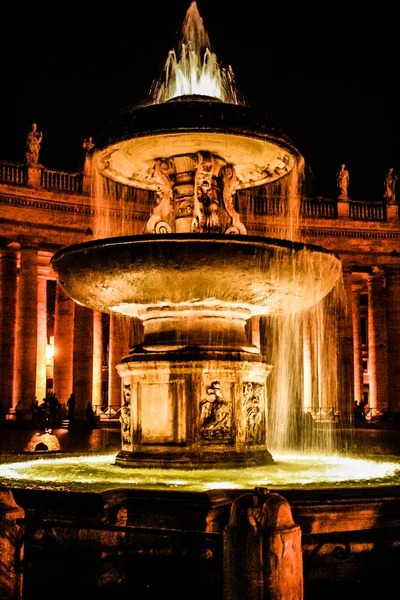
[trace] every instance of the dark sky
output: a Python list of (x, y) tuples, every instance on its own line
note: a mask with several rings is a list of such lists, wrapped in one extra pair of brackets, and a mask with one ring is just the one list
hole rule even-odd
[[(388, 4), (332, 3), (304, 3), (300, 4), (243, 1), (239, 3), (198, 0), (197, 5), (220, 65), (232, 67), (238, 88), (250, 105), (271, 116), (281, 127), (304, 156), (308, 169), (311, 194), (328, 197), (336, 196), (335, 173), (344, 162), (350, 171), (349, 196), (354, 199), (378, 200), (382, 198), (384, 173), (392, 166), (400, 174), (399, 125), (399, 51), (398, 26)], [(169, 1), (96, 4), (85, 3), (36, 6), (30, 12), (6, 5), (2, 20), (1, 40), (0, 103), (2, 119), (0, 131), (0, 160), (23, 162), (25, 139), (33, 120), (44, 134), (39, 161), (47, 167), (73, 172), (81, 170), (84, 154), (82, 143), (85, 137), (92, 136), (95, 142), (110, 121), (133, 106), (148, 101), (152, 82), (159, 77), (170, 49), (178, 45), (181, 27), (191, 1)]]

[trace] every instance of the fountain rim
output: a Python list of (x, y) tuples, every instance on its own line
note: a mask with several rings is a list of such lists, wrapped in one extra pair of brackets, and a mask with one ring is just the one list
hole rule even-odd
[(260, 246), (274, 246), (280, 248), (284, 248), (297, 252), (305, 250), (327, 254), (335, 258), (341, 263), (341, 257), (336, 253), (319, 245), (285, 239), (260, 236), (234, 234), (196, 233), (168, 233), (164, 234), (140, 234), (99, 238), (66, 246), (55, 252), (50, 261), (51, 264), (56, 263), (59, 258), (66, 254), (98, 247), (122, 245), (126, 244), (157, 243), (175, 243), (189, 243), (193, 242), (202, 243), (237, 243), (245, 245)]
[[(279, 146), (289, 152), (299, 161), (302, 155), (288, 135), (282, 129), (270, 116), (255, 108), (246, 104), (238, 104), (225, 102), (215, 97), (196, 94), (173, 97), (167, 101), (158, 103), (152, 102), (140, 104), (121, 114), (108, 123), (95, 146), (90, 152), (94, 153), (105, 150), (133, 138), (162, 135), (167, 133), (198, 132), (221, 132), (227, 135), (240, 135), (246, 137), (279, 142)], [(194, 108), (201, 109), (201, 114), (196, 114), (192, 112)], [(165, 115), (165, 120), (157, 123), (156, 114), (159, 119)], [(147, 115), (143, 122), (140, 118), (143, 115)], [(147, 116), (152, 113), (152, 120)], [(218, 116), (221, 122), (215, 121)]]

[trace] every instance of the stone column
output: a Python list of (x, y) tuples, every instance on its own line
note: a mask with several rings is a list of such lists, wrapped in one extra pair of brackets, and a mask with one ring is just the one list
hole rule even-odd
[(102, 370), (103, 348), (102, 321), (102, 313), (94, 310), (93, 317), (93, 386), (92, 395), (93, 407), (102, 405)]
[(354, 360), (353, 337), (352, 310), (352, 274), (351, 267), (347, 267), (343, 266), (343, 271), (344, 295), (343, 299), (344, 305), (343, 315), (341, 316), (339, 330), (339, 346), (340, 350), (339, 369), (339, 410), (342, 418), (346, 420), (353, 418), (354, 395)]
[(368, 276), (368, 343), (369, 387), (369, 407), (372, 409), (381, 409), (387, 406), (388, 378), (386, 315), (385, 308), (384, 283), (384, 273), (374, 266), (372, 275)]
[(364, 388), (363, 379), (362, 344), (360, 311), (360, 294), (363, 288), (359, 285), (352, 285), (352, 314), (353, 336), (354, 366), (354, 399), (358, 402), (363, 399), (363, 392)]
[(110, 314), (109, 352), (109, 359), (108, 372), (109, 376), (108, 385), (108, 399), (109, 405), (121, 407), (121, 379), (116, 369), (116, 365), (120, 364), (123, 357), (127, 355), (129, 351), (129, 342), (130, 322), (129, 318), (115, 314)]
[(248, 493), (238, 497), (232, 504), (229, 523), (223, 532), (223, 556), (224, 600), (302, 600), (304, 597), (301, 528), (294, 523), (290, 506), (285, 498), (264, 488), (255, 488), (253, 494)]
[(93, 374), (93, 310), (76, 303), (75, 308), (74, 339), (73, 368), (73, 391), (75, 395), (76, 403), (76, 415), (78, 419), (84, 417), (85, 410), (88, 401), (92, 402)]
[(36, 395), (37, 338), (38, 300), (38, 251), (37, 246), (34, 242), (21, 240), (20, 267), (17, 294), (16, 337), (16, 347), (14, 381), (14, 396), (13, 401), (14, 407), (20, 399), (25, 409), (29, 410)]
[(46, 356), (47, 334), (47, 282), (46, 278), (39, 276), (38, 281), (38, 307), (37, 352), (36, 390), (36, 396), (38, 401), (41, 402), (46, 395)]
[(54, 343), (55, 353), (54, 358), (53, 387), (58, 399), (61, 404), (65, 404), (69, 396), (73, 390), (73, 357), (74, 335), (74, 320), (75, 304), (71, 298), (67, 296), (57, 283), (56, 292), (54, 333)]
[(309, 318), (305, 317), (303, 321), (303, 388), (304, 392), (303, 397), (303, 410), (312, 409), (313, 413), (318, 407), (318, 391), (315, 387), (315, 382), (317, 381), (317, 377), (313, 376), (313, 347), (311, 341), (310, 323)]
[(0, 252), (0, 378), (1, 400), (2, 404), (1, 408), (4, 414), (13, 407), (13, 380), (15, 349), (16, 309), (17, 287), (17, 251), (9, 248), (3, 248)]
[(388, 405), (389, 415), (400, 420), (400, 354), (399, 350), (400, 330), (400, 268), (388, 268), (386, 274), (386, 284), (387, 314), (390, 325), (387, 329), (388, 378)]
[[(341, 415), (343, 415), (340, 405), (341, 401), (341, 396), (344, 400), (343, 391), (347, 397), (348, 388), (341, 389), (339, 376), (344, 374), (344, 368), (347, 362), (341, 363), (339, 349), (340, 340), (338, 337), (338, 325), (340, 335), (340, 304), (338, 296), (338, 290), (335, 289), (325, 298), (321, 307), (323, 311), (315, 325), (318, 329), (318, 346), (319, 354), (318, 358), (319, 390), (319, 406), (332, 416), (339, 409)], [(344, 315), (344, 323), (347, 330), (345, 335), (350, 337), (349, 348), (346, 342), (344, 346), (346, 354), (346, 359), (343, 355), (344, 362), (347, 360), (347, 353), (351, 353), (351, 369), (349, 373), (346, 372), (345, 377), (351, 377), (351, 390), (353, 399), (353, 378), (354, 376), (352, 368), (352, 329), (351, 312)], [(351, 304), (347, 309), (351, 311)], [(348, 396), (345, 403), (349, 402)], [(346, 332), (343, 328), (342, 333)]]

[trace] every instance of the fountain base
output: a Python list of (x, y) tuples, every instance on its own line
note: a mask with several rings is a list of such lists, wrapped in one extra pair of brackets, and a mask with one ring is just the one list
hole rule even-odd
[(117, 367), (123, 385), (124, 403), (121, 409), (122, 437), (122, 448), (116, 458), (116, 464), (129, 467), (196, 468), (233, 468), (272, 464), (274, 460), (267, 448), (266, 405), (266, 380), (271, 368), (261, 356), (248, 352), (207, 351), (193, 348), (181, 351), (150, 353), (138, 350), (127, 357)]

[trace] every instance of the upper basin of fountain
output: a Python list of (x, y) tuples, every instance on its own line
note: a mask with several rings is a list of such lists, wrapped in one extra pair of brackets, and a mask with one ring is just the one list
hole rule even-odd
[(157, 190), (157, 182), (152, 174), (155, 161), (162, 158), (193, 154), (206, 151), (221, 157), (235, 168), (238, 179), (238, 189), (246, 188), (273, 182), (291, 172), (300, 158), (299, 152), (271, 119), (244, 105), (224, 103), (216, 98), (196, 95), (188, 95), (175, 98), (164, 103), (141, 106), (121, 116), (110, 125), (96, 145), (95, 163), (98, 171), (108, 178), (123, 184), (144, 189)]
[(90, 308), (104, 312), (115, 312), (134, 317), (149, 306), (206, 305), (211, 307), (226, 306), (244, 306), (254, 315), (268, 315), (302, 310), (316, 304), (332, 289), (341, 274), (341, 262), (335, 255), (319, 247), (284, 240), (238, 235), (182, 234), (144, 235), (104, 239), (75, 245), (59, 251), (52, 258), (52, 266), (57, 273), (59, 283), (66, 293), (76, 301)]

